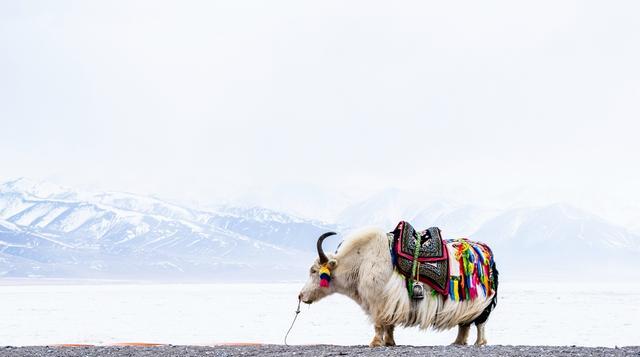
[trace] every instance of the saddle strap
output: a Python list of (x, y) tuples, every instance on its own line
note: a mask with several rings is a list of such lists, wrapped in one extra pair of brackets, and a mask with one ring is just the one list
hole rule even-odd
[(413, 262), (411, 278), (409, 280), (409, 285), (408, 289), (410, 298), (414, 299), (413, 298), (413, 291), (414, 281), (419, 279), (419, 272), (418, 267), (419, 263), (418, 258), (420, 253), (421, 243), (421, 237), (422, 236), (418, 235), (414, 238), (416, 242), (413, 257)]

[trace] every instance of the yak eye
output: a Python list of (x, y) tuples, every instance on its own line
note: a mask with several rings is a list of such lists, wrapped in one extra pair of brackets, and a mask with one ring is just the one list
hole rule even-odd
[(311, 274), (313, 274), (317, 273), (317, 270), (315, 268), (311, 268), (310, 271)]

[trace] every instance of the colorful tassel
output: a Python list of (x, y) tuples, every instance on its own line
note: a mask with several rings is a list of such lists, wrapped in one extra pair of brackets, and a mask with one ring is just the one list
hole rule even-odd
[(455, 300), (454, 280), (455, 277), (450, 277), (449, 282), (449, 294), (451, 299), (454, 300)]
[(319, 272), (320, 276), (320, 287), (329, 287), (329, 284), (331, 280), (331, 273), (329, 269), (326, 265), (322, 265), (320, 268)]
[(459, 276), (450, 276), (449, 298), (455, 301), (472, 300), (478, 298), (483, 294), (487, 296), (491, 295), (495, 285), (491, 269), (493, 265), (493, 256), (491, 250), (485, 245), (481, 243), (472, 242), (466, 239), (463, 238), (454, 240), (448, 240), (447, 243), (453, 245), (454, 249), (453, 254), (459, 269)]
[(459, 287), (459, 283), (458, 279), (454, 279), (454, 300), (456, 301), (460, 301)]

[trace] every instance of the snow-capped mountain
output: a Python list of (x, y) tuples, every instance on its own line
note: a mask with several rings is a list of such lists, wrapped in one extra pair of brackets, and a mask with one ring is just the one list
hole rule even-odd
[(409, 221), (417, 228), (436, 226), (440, 227), (445, 238), (467, 237), (488, 243), (494, 250), (501, 267), (510, 275), (527, 273), (532, 275), (571, 274), (582, 271), (603, 274), (629, 275), (629, 267), (640, 268), (640, 260), (635, 258), (640, 251), (640, 236), (632, 230), (612, 223), (596, 215), (569, 205), (554, 203), (543, 205), (510, 207), (506, 208), (485, 207), (446, 200), (394, 189), (379, 192), (343, 211), (339, 218), (339, 223), (344, 226), (354, 226), (373, 225), (392, 229), (399, 220)]
[(166, 277), (205, 278), (222, 274), (232, 276), (253, 274), (256, 268), (268, 266), (275, 271), (288, 271), (313, 257), (314, 238), (333, 227), (260, 208), (247, 209), (223, 207), (214, 212), (186, 208), (157, 199), (125, 193), (80, 193), (49, 184), (20, 179), (0, 185), (0, 276), (70, 276), (103, 277), (133, 276), (154, 278), (161, 274)]
[(548, 275), (555, 270), (558, 273), (583, 274), (587, 273), (610, 278), (622, 276), (630, 276), (630, 267), (640, 267), (640, 262), (635, 258), (640, 251), (640, 237), (627, 229), (614, 225), (595, 215), (565, 204), (553, 204), (541, 207), (528, 207), (509, 210), (487, 221), (472, 235), (475, 239), (490, 242), (495, 252), (500, 255), (503, 264), (515, 271)]
[[(635, 257), (640, 251), (640, 236), (628, 229), (612, 223), (596, 215), (567, 204), (527, 205), (502, 208), (486, 207), (395, 189), (378, 192), (361, 201), (351, 204), (339, 214), (334, 225), (265, 208), (226, 204), (203, 209), (196, 209), (154, 198), (119, 192), (81, 192), (50, 184), (21, 179), (0, 185), (0, 276), (24, 277), (28, 276), (90, 278), (138, 278), (182, 280), (275, 280), (304, 278), (307, 266), (314, 255), (315, 240), (318, 235), (329, 230), (345, 233), (364, 226), (376, 226), (389, 231), (401, 220), (407, 220), (417, 228), (440, 226), (445, 238), (468, 237), (488, 243), (494, 250), (502, 272), (508, 276), (526, 273), (537, 276), (572, 276), (591, 270), (609, 276), (632, 271), (640, 266)], [(341, 239), (327, 240), (326, 249), (331, 251)]]

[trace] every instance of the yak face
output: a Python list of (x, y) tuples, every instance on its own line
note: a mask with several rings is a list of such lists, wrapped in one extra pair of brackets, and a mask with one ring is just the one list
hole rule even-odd
[[(335, 283), (336, 277), (334, 273), (337, 263), (336, 259), (331, 258), (326, 263), (322, 264), (320, 263), (320, 259), (317, 259), (310, 268), (308, 280), (303, 287), (298, 297), (304, 303), (309, 304), (316, 302), (329, 295), (335, 292)], [(321, 273), (327, 274), (323, 267), (325, 267), (329, 272), (330, 279), (327, 287), (326, 284), (322, 284)], [(324, 280), (327, 280), (325, 275)]]
[(337, 265), (337, 261), (333, 258), (329, 259), (322, 249), (322, 243), (327, 237), (337, 234), (333, 232), (328, 232), (321, 235), (318, 239), (316, 245), (318, 253), (318, 257), (310, 268), (309, 275), (307, 282), (298, 296), (299, 300), (305, 303), (310, 304), (315, 301), (317, 301), (335, 292), (335, 284), (330, 281), (336, 277), (332, 277), (332, 273)]

